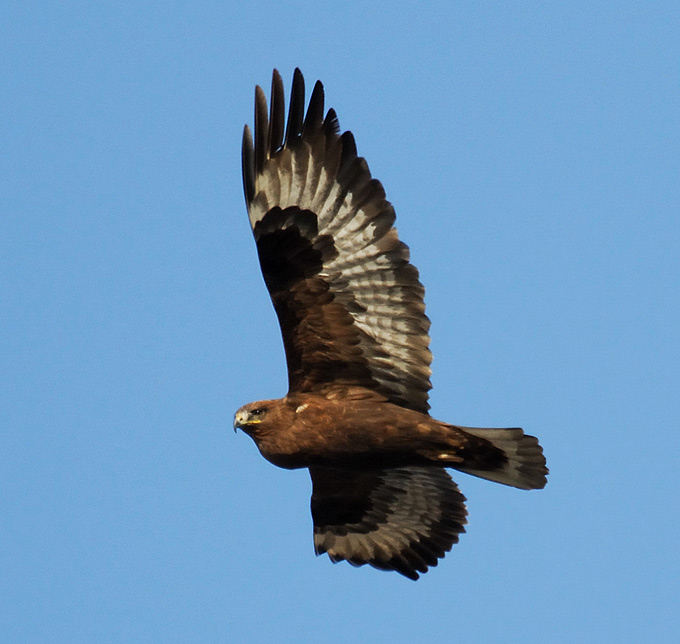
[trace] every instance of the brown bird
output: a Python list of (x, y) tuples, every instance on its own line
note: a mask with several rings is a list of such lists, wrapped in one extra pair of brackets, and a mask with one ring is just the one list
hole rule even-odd
[(429, 320), (425, 314), (423, 285), (394, 226), (395, 214), (379, 181), (372, 178), (366, 161), (358, 156), (352, 132), (341, 133), (333, 108), (324, 115), (324, 86), (317, 81), (305, 116), (303, 74), (295, 69), (287, 124), (282, 79), (274, 69), (269, 114), (263, 89), (255, 87), (255, 140), (245, 125), (242, 150), (244, 193), (262, 272), (281, 326), (290, 388), (285, 398), (251, 403), (236, 411), (234, 425), (252, 437), (264, 458), (282, 468), (309, 468), (313, 486), (311, 502), (316, 554), (327, 553), (332, 560), (396, 571), (415, 580), (456, 544), (466, 522), (465, 499), (444, 468), (453, 469), (521, 489), (543, 489), (548, 471), (538, 440), (519, 429), (474, 428), (452, 425), (434, 419), (428, 414), (430, 382)]

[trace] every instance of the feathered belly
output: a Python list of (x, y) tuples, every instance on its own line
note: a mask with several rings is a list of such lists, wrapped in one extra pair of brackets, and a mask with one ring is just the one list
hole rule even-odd
[(463, 441), (456, 429), (433, 420), (428, 422), (400, 423), (383, 417), (373, 422), (357, 422), (352, 419), (343, 418), (344, 422), (332, 422), (311, 426), (301, 423), (287, 429), (262, 438), (258, 443), (261, 454), (273, 464), (286, 469), (319, 466), (327, 466), (351, 468), (380, 468), (413, 465), (452, 465), (463, 460), (456, 454)]

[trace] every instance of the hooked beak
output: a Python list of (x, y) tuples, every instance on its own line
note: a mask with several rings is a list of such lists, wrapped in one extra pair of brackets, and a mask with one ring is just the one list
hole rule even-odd
[(240, 409), (235, 413), (233, 426), (235, 433), (237, 429), (241, 429), (245, 433), (250, 435), (249, 429), (255, 425), (261, 423), (261, 419), (251, 417), (250, 413), (248, 411)]
[(233, 424), (234, 432), (236, 433), (238, 429), (242, 429), (242, 428), (246, 421), (246, 414), (240, 410), (235, 413)]

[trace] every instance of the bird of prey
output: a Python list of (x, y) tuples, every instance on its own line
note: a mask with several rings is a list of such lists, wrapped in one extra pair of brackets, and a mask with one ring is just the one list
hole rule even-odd
[(371, 176), (366, 160), (358, 155), (353, 135), (348, 131), (341, 134), (335, 110), (324, 111), (324, 91), (321, 82), (315, 84), (306, 113), (303, 74), (295, 69), (287, 121), (282, 80), (277, 70), (273, 72), (270, 110), (262, 88), (256, 86), (254, 141), (247, 124), (243, 133), (242, 162), (245, 198), (263, 276), (279, 321), (285, 350), (289, 389), (285, 398), (248, 403), (235, 413), (234, 425), (253, 439), (265, 459), (282, 468), (309, 468), (312, 482), (311, 508), (316, 554), (327, 553), (331, 560), (395, 571), (414, 580), (445, 556), (464, 530), (467, 514), (464, 497), (447, 472), (448, 468), (521, 489), (543, 489), (548, 471), (539, 441), (518, 428), (473, 428), (449, 424), (430, 417), (428, 398), (431, 357), (423, 285), (395, 228), (395, 213), (380, 182)]

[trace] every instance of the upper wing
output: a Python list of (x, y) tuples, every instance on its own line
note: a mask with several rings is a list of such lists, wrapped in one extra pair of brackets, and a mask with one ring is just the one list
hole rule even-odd
[(408, 246), (399, 241), (394, 225), (395, 215), (380, 182), (372, 178), (366, 161), (357, 155), (353, 135), (349, 132), (340, 135), (336, 114), (331, 108), (324, 118), (324, 97), (321, 82), (315, 84), (306, 117), (304, 113), (304, 80), (298, 68), (294, 74), (288, 120), (285, 126), (283, 87), (278, 71), (273, 72), (271, 110), (268, 119), (266, 98), (260, 86), (256, 88), (254, 145), (247, 125), (243, 134), (243, 176), (246, 201), (264, 278), (278, 316), (286, 352), (290, 391), (320, 391), (337, 384), (366, 386), (397, 404), (426, 413), (430, 380), (429, 321), (424, 312), (423, 291), (416, 269), (409, 262)]
[(466, 522), (465, 498), (444, 469), (421, 467), (362, 471), (325, 468), (310, 468), (313, 485), (311, 508), (314, 524), (314, 543), (317, 554), (327, 553), (333, 562), (345, 560), (354, 565), (369, 564), (382, 570), (395, 570), (412, 579), (418, 579), (418, 573), (427, 572), (429, 566), (436, 566), (438, 561), (457, 542)]

